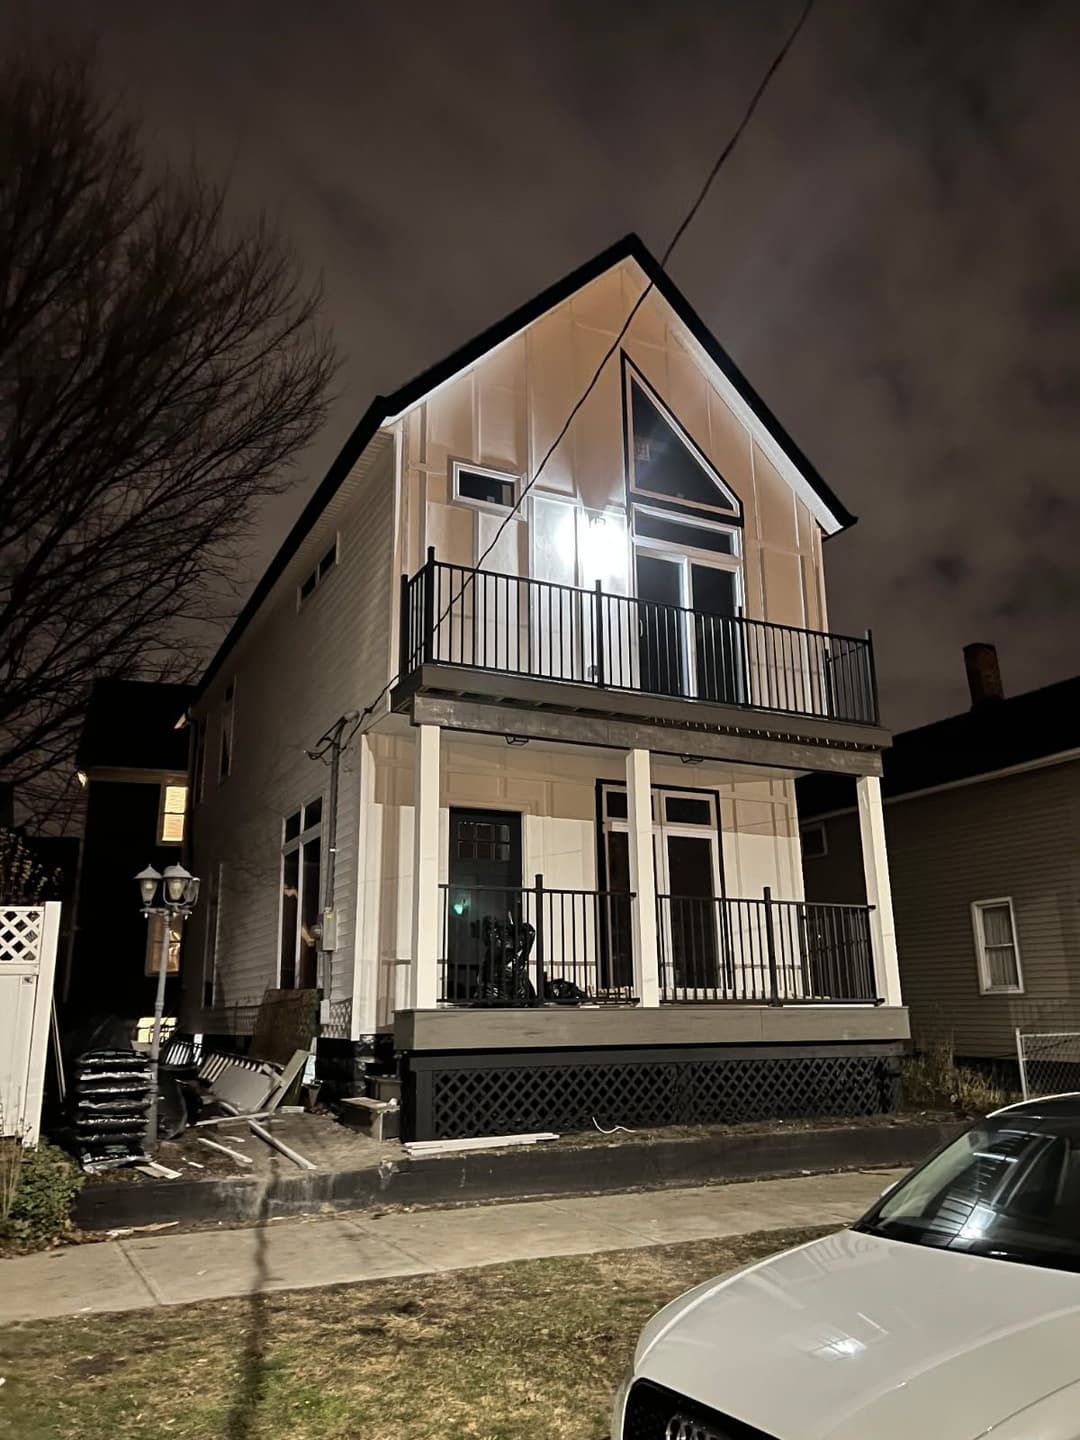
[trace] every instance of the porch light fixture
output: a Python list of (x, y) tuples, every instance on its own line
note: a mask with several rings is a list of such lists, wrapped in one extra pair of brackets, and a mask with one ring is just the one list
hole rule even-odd
[(152, 1032), (150, 1044), (150, 1101), (147, 1114), (145, 1149), (149, 1155), (156, 1147), (159, 1092), (158, 1074), (169, 950), (175, 926), (180, 926), (190, 914), (198, 898), (200, 881), (182, 866), (174, 864), (166, 867), (163, 873), (149, 864), (134, 877), (139, 889), (142, 913), (149, 923), (152, 916), (160, 917), (162, 934)]

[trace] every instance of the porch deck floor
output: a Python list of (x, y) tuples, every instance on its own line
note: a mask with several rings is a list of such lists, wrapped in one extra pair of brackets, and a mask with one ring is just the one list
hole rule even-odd
[(416, 1275), (555, 1256), (603, 1252), (801, 1226), (848, 1224), (860, 1215), (901, 1170), (869, 1170), (713, 1186), (413, 1212), (306, 1217), (227, 1231), (199, 1231), (115, 1240), (0, 1261), (0, 1324), (67, 1315), (142, 1309), (269, 1292), (355, 1283), (398, 1275)]

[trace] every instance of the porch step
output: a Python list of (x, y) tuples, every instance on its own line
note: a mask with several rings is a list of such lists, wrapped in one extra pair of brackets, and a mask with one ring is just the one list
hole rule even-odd
[(397, 1100), (380, 1100), (364, 1096), (341, 1099), (341, 1120), (352, 1127), (365, 1132), (374, 1140), (382, 1141), (400, 1138), (400, 1108)]
[(375, 1100), (382, 1101), (396, 1101), (400, 1104), (402, 1089), (402, 1080), (396, 1075), (369, 1075), (367, 1080)]

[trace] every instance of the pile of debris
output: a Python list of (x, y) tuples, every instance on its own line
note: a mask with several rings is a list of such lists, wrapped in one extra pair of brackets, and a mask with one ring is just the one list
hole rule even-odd
[(71, 1106), (76, 1151), (84, 1170), (98, 1170), (145, 1160), (144, 1147), (151, 1094), (151, 1073), (149, 1059), (136, 1051), (111, 1050), (87, 1051), (75, 1063), (71, 1095)]

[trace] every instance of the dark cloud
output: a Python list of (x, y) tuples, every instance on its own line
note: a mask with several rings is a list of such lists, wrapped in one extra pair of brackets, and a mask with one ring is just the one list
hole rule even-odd
[[(961, 645), (974, 638), (996, 640), (1012, 692), (1080, 671), (1080, 512), (1080, 210), (1073, 137), (1080, 132), (1080, 5), (1070, 0), (823, 0), (671, 266), (674, 277), (861, 522), (826, 548), (832, 623), (843, 632), (874, 628), (886, 719), (905, 726), (965, 705)], [(795, 0), (686, 0), (664, 6), (620, 0), (382, 4), (236, 0), (150, 7), (138, 0), (103, 0), (94, 9), (54, 0), (49, 23), (78, 30), (97, 25), (104, 64), (147, 117), (151, 144), (168, 156), (190, 151), (228, 180), (239, 213), (266, 207), (324, 279), (328, 311), (346, 358), (339, 403), (309, 459), (310, 479), (267, 513), (257, 559), (263, 564), (373, 392), (393, 388), (630, 228), (661, 250), (795, 13)]]

